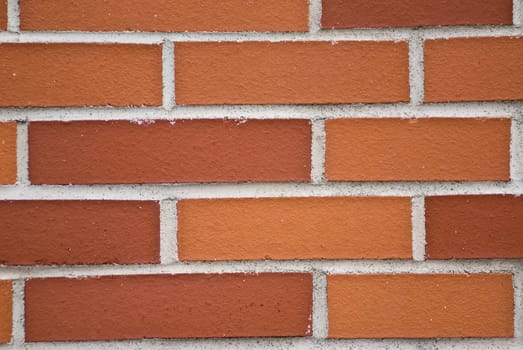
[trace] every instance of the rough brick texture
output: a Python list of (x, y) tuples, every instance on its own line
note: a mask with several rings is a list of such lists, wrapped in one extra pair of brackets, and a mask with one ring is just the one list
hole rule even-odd
[(17, 179), (17, 128), (16, 123), (12, 122), (7, 123), (0, 123), (0, 185), (5, 184), (14, 184)]
[(45, 184), (148, 183), (177, 182), (231, 182), (254, 181), (307, 181), (310, 177), (310, 152), (311, 134), (309, 122), (304, 120), (245, 121), (235, 120), (226, 121), (216, 120), (189, 120), (173, 122), (161, 121), (151, 124), (134, 124), (127, 121), (99, 122), (39, 122), (30, 124), (30, 177), (32, 183)]
[(0, 236), (0, 264), (13, 265), (89, 264), (104, 264), (115, 263), (124, 264), (147, 263), (159, 263), (159, 204), (155, 202), (121, 201), (0, 201), (0, 224), (2, 234)]
[(510, 179), (510, 119), (463, 119), (445, 118), (423, 119), (368, 119), (330, 120), (326, 122), (326, 176), (329, 180), (342, 181), (440, 181), (463, 180), (474, 181), (497, 180), (505, 181)]
[(160, 45), (96, 44), (21, 44), (1, 43), (0, 48), (0, 82), (0, 107), (11, 106), (31, 107), (104, 106), (138, 106), (142, 105), (157, 106), (162, 105), (162, 50)]
[(221, 31), (225, 32), (248, 31), (308, 31), (308, 0), (271, 0), (255, 1), (233, 0), (150, 0), (145, 2), (140, 0), (92, 0), (88, 1), (74, 0), (55, 0), (51, 1), (23, 0), (21, 4), (21, 26), (22, 30), (91, 31), (150, 31), (169, 32), (192, 31)]
[(523, 346), (523, 58), (523, 0), (0, 0), (0, 336), (1, 350), (40, 349), (86, 350), (217, 349), (361, 349), (522, 350)]
[(196, 274), (190, 275), (120, 276), (80, 279), (43, 279), (29, 280), (26, 284), (26, 340), (31, 342), (46, 341), (161, 338), (285, 336), (310, 336), (312, 295), (311, 274), (233, 274), (211, 275)]
[(452, 196), (430, 197), (425, 199), (426, 221), (427, 257), (431, 259), (496, 258), (523, 258), (523, 197), (494, 195), (477, 195), (475, 196)]
[(348, 198), (223, 199), (219, 200), (186, 200), (178, 203), (178, 216), (179, 220), (178, 233), (179, 255), (181, 260), (249, 260), (272, 259), (278, 260), (297, 259), (352, 259), (411, 258), (411, 233), (410, 198)]
[(329, 338), (430, 338), (453, 337), (513, 337), (513, 298), (512, 276), (507, 274), (437, 275), (334, 275), (328, 277)]
[(12, 286), (10, 281), (0, 280), (0, 344), (7, 343), (11, 340), (12, 328)]
[(227, 42), (223, 43), (181, 43), (176, 45), (176, 100), (178, 104), (187, 105), (234, 104), (306, 104), (402, 102), (409, 101), (408, 47), (406, 42), (282, 42), (276, 43), (258, 42), (240, 43)]
[(494, 38), (461, 38), (446, 40), (429, 40), (425, 42), (425, 102), (469, 101), (523, 100), (523, 59), (523, 37), (496, 37)]
[(512, 24), (512, 0), (425, 0), (323, 0), (322, 28), (390, 27), (419, 26), (462, 25), (477, 25)]

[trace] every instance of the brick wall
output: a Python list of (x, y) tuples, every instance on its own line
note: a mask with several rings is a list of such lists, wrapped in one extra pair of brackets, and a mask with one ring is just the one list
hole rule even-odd
[(523, 349), (523, 185), (523, 0), (221, 0), (0, 0), (0, 349), (348, 349)]

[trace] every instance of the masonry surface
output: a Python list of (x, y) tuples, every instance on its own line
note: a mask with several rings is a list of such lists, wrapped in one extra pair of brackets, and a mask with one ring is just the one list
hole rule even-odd
[(0, 350), (43, 349), (484, 349), (523, 349), (523, 57), (523, 0), (255, 0), (89, 0), (0, 0)]

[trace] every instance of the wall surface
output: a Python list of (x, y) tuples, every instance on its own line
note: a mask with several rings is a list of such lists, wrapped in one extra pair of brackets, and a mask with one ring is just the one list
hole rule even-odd
[(408, 349), (523, 349), (523, 172), (523, 0), (148, 0), (0, 0), (0, 349)]

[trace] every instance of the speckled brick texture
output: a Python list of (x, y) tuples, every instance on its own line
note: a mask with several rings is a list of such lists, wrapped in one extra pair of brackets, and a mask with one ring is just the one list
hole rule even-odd
[(523, 0), (149, 0), (0, 0), (0, 350), (126, 350), (215, 349), (522, 350), (523, 342)]

